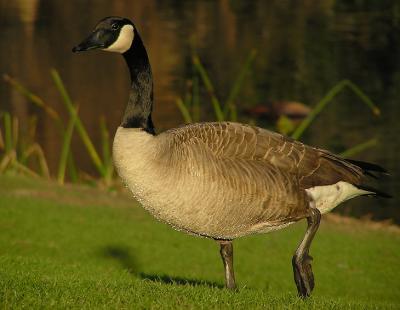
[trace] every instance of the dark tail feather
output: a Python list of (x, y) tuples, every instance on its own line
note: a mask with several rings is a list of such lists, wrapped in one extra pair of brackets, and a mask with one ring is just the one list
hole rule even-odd
[(364, 174), (369, 176), (375, 179), (379, 179), (379, 177), (371, 172), (363, 170), (363, 172)]
[(377, 178), (378, 177), (371, 172), (377, 172), (377, 173), (389, 175), (388, 171), (382, 167), (378, 165), (366, 162), (348, 159), (345, 160), (361, 168), (365, 174), (375, 178)]
[(384, 192), (378, 190), (372, 187), (367, 186), (363, 185), (357, 185), (357, 189), (358, 187), (359, 189), (371, 192), (371, 196), (372, 195), (384, 198), (393, 198), (392, 196)]

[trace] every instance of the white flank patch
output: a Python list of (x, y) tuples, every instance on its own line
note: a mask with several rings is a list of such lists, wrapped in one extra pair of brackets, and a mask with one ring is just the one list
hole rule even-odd
[(359, 189), (353, 185), (343, 181), (341, 181), (335, 184), (324, 186), (318, 186), (306, 189), (306, 191), (309, 196), (317, 209), (323, 214), (328, 212), (335, 208), (336, 206), (345, 201), (364, 194), (373, 193), (371, 192)]
[(108, 47), (102, 50), (106, 51), (122, 53), (126, 52), (131, 46), (134, 38), (134, 29), (132, 25), (124, 25), (121, 29), (118, 37), (116, 41)]

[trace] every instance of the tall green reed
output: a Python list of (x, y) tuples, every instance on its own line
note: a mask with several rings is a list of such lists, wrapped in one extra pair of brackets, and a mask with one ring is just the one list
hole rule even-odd
[[(105, 169), (102, 161), (95, 148), (93, 143), (88, 134), (87, 131), (77, 113), (76, 107), (74, 105), (68, 93), (65, 88), (64, 84), (60, 76), (56, 70), (52, 68), (51, 75), (56, 86), (62, 99), (62, 102), (70, 115), (71, 121), (76, 127), (78, 133), (81, 139), (84, 144), (91, 159), (97, 170), (101, 176), (105, 176)], [(64, 138), (65, 141), (65, 135)]]
[[(71, 142), (75, 129), (83, 143), (92, 162), (101, 178), (107, 186), (111, 184), (113, 175), (113, 171), (110, 148), (110, 135), (103, 119), (100, 123), (100, 127), (102, 142), (102, 152), (103, 158), (100, 157), (83, 123), (78, 114), (78, 106), (74, 104), (58, 72), (53, 68), (50, 73), (57, 90), (60, 95), (62, 104), (68, 112), (69, 118), (67, 125), (64, 124), (59, 114), (41, 98), (22, 85), (19, 81), (4, 74), (4, 80), (12, 87), (26, 98), (32, 103), (44, 110), (49, 117), (54, 120), (58, 129), (62, 139), (60, 157), (57, 172), (57, 180), (60, 184), (64, 183), (67, 170), (72, 181), (76, 181), (78, 177), (76, 166), (71, 151)], [(8, 145), (10, 139), (6, 136), (4, 144)], [(9, 135), (8, 130), (5, 134)]]
[(298, 139), (302, 136), (304, 132), (311, 124), (315, 119), (324, 109), (336, 96), (346, 88), (349, 88), (365, 105), (371, 109), (374, 115), (380, 115), (380, 110), (372, 101), (359, 87), (349, 80), (346, 79), (339, 82), (330, 89), (327, 93), (315, 106), (312, 110), (310, 114), (304, 119), (291, 135), (292, 139)]
[(186, 99), (179, 98), (176, 100), (176, 104), (181, 113), (183, 118), (186, 123), (196, 122), (200, 120), (200, 115), (199, 84), (199, 80), (201, 80), (208, 95), (217, 121), (224, 121), (226, 120), (237, 121), (237, 114), (236, 99), (245, 81), (246, 74), (248, 74), (257, 54), (257, 50), (252, 50), (241, 67), (237, 76), (231, 87), (225, 102), (222, 102), (217, 96), (215, 88), (210, 78), (208, 73), (197, 54), (192, 55), (192, 62), (194, 74), (190, 84), (193, 89), (189, 89), (184, 97)]
[[(347, 88), (351, 90), (360, 100), (360, 102), (364, 104), (369, 108), (375, 116), (379, 116), (381, 113), (380, 109), (373, 102), (356, 84), (349, 80), (346, 79), (339, 82), (330, 89), (327, 93), (315, 106), (310, 113), (300, 124), (294, 131), (291, 136), (292, 138), (297, 140), (300, 139), (305, 131), (312, 123), (316, 118), (335, 97), (341, 92)], [(373, 138), (352, 147), (345, 151), (339, 154), (341, 157), (348, 158), (360, 153), (369, 148), (376, 146), (378, 142), (376, 138)]]

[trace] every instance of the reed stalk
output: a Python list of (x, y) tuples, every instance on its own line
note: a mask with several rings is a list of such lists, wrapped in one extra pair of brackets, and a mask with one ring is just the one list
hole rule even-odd
[(199, 80), (197, 75), (194, 75), (192, 81), (192, 113), (193, 117), (192, 118), (195, 122), (199, 122), (200, 120), (201, 113), (199, 97)]
[(0, 127), (0, 150), (4, 150), (5, 148), (4, 138), (3, 137), (2, 130)]
[[(32, 157), (30, 156), (36, 155), (36, 157), (38, 161), (42, 176), (48, 179), (50, 179), (50, 173), (46, 159), (42, 148), (36, 143), (35, 143), (30, 146), (29, 146), (25, 152), (24, 156), (27, 158)], [(28, 167), (18, 162), (20, 161), (16, 160), (20, 165), (21, 166)]]
[(367, 140), (367, 141), (356, 145), (339, 154), (340, 156), (345, 158), (349, 158), (367, 149), (375, 146), (378, 144), (378, 140), (375, 138), (371, 138), (373, 139)]
[(13, 149), (17, 149), (19, 134), (19, 124), (18, 120), (16, 116), (14, 116), (13, 115), (11, 124), (12, 128), (12, 147)]
[(0, 163), (0, 174), (4, 172), (5, 171), (7, 167), (11, 165), (14, 160), (15, 162), (16, 157), (16, 153), (15, 150), (10, 150), (12, 151), (7, 152), (3, 157)]
[(9, 113), (7, 112), (6, 111), (3, 115), (4, 129), (4, 145), (5, 153), (11, 152), (10, 151), (13, 149), (12, 144), (13, 146), (12, 140), (12, 136), (13, 136), (12, 132), (11, 117)]
[(17, 79), (13, 78), (6, 74), (4, 74), (3, 77), (4, 81), (8, 83), (11, 86), (18, 92), (25, 97), (31, 102), (45, 111), (48, 116), (57, 122), (57, 124), (62, 126), (62, 122), (60, 117), (58, 113), (50, 106), (44, 102), (44, 100), (29, 90), (20, 83)]
[(52, 68), (51, 75), (56, 86), (63, 100), (62, 101), (67, 109), (69, 113), (71, 118), (76, 118), (76, 122), (75, 124), (77, 131), (81, 138), (85, 146), (92, 161), (100, 175), (104, 177), (106, 173), (104, 166), (90, 138), (80, 118), (76, 115), (76, 111), (68, 93), (67, 92), (61, 78), (56, 70)]
[(103, 161), (106, 173), (105, 174), (104, 178), (106, 182), (106, 185), (110, 185), (113, 175), (114, 169), (111, 152), (110, 140), (110, 136), (109, 131), (106, 125), (105, 117), (101, 117), (100, 120), (100, 126), (102, 146)]
[(211, 101), (217, 120), (218, 121), (223, 121), (225, 120), (225, 116), (223, 110), (222, 111), (222, 106), (215, 94), (215, 89), (210, 79), (206, 70), (202, 64), (198, 56), (194, 55), (192, 58), (193, 63), (201, 78), (210, 97)]
[(70, 150), (68, 157), (67, 164), (69, 175), (71, 182), (75, 183), (76, 182), (80, 179), (79, 178), (77, 170), (73, 157), (72, 153)]
[(182, 99), (181, 98), (177, 98), (176, 100), (176, 104), (180, 111), (185, 123), (192, 123), (193, 120), (190, 114), (190, 112), (187, 107), (184, 103)]
[(23, 165), (17, 161), (13, 161), (11, 164), (11, 167), (27, 175), (28, 176), (35, 178), (40, 178), (40, 176), (35, 172), (27, 167)]
[(245, 63), (242, 66), (239, 73), (236, 78), (230, 91), (226, 102), (224, 106), (224, 114), (227, 115), (230, 110), (230, 120), (235, 121), (237, 120), (237, 111), (236, 106), (234, 103), (244, 83), (246, 76), (250, 70), (251, 66), (255, 59), (257, 54), (257, 50), (252, 49), (246, 59)]
[(192, 102), (191, 82), (192, 81), (188, 81), (187, 84), (187, 88), (185, 94), (185, 96), (183, 102), (185, 106), (189, 111), (191, 110)]
[(65, 131), (62, 142), (62, 146), (58, 167), (57, 180), (59, 184), (64, 184), (66, 171), (68, 160), (70, 153), (70, 147), (73, 133), (78, 117), (78, 115), (79, 107), (77, 106), (73, 109), (77, 112), (70, 116), (66, 131)]

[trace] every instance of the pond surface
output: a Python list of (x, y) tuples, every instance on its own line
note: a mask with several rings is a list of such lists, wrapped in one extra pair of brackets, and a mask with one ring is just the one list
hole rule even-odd
[[(79, 106), (79, 113), (91, 136), (98, 146), (100, 140), (99, 119), (105, 115), (108, 127), (113, 132), (118, 125), (127, 99), (129, 80), (123, 59), (118, 55), (96, 52), (77, 55), (71, 53), (71, 48), (84, 38), (100, 18), (110, 15), (122, 15), (133, 19), (147, 47), (155, 78), (155, 101), (154, 122), (159, 131), (181, 124), (183, 120), (175, 104), (176, 97), (183, 96), (192, 75), (191, 56), (194, 48), (209, 72), (219, 97), (224, 100), (250, 50), (256, 49), (258, 54), (238, 98), (239, 119), (245, 122), (250, 121), (241, 111), (256, 105), (265, 105), (278, 101), (298, 101), (313, 106), (341, 79), (351, 79), (380, 107), (382, 114), (378, 118), (349, 90), (341, 92), (329, 105), (301, 139), (307, 143), (338, 152), (373, 138), (378, 138), (378, 145), (355, 156), (355, 159), (374, 162), (387, 168), (393, 175), (382, 181), (380, 188), (396, 196), (400, 189), (399, 173), (400, 95), (400, 1), (310, 1), (248, 1), (244, 0), (196, 1), (144, 1), (72, 0), (68, 1), (14, 0), (0, 2), (0, 72), (16, 77), (63, 115), (67, 116), (49, 73), (50, 68), (57, 68), (73, 99)], [(0, 82), (0, 110), (11, 111), (25, 127), (31, 115), (38, 115), (37, 141), (44, 148), (51, 170), (55, 172), (60, 150), (60, 138), (53, 122), (42, 111), (25, 100), (5, 83)], [(357, 216), (372, 214), (377, 219), (391, 218), (400, 223), (399, 199), (381, 200), (361, 198), (341, 206), (340, 212)], [(73, 146), (75, 159), (83, 170), (94, 174), (94, 168), (78, 137), (74, 137)], [(210, 103), (206, 100), (202, 120), (213, 120)], [(274, 128), (273, 122), (258, 121), (259, 126)]]

